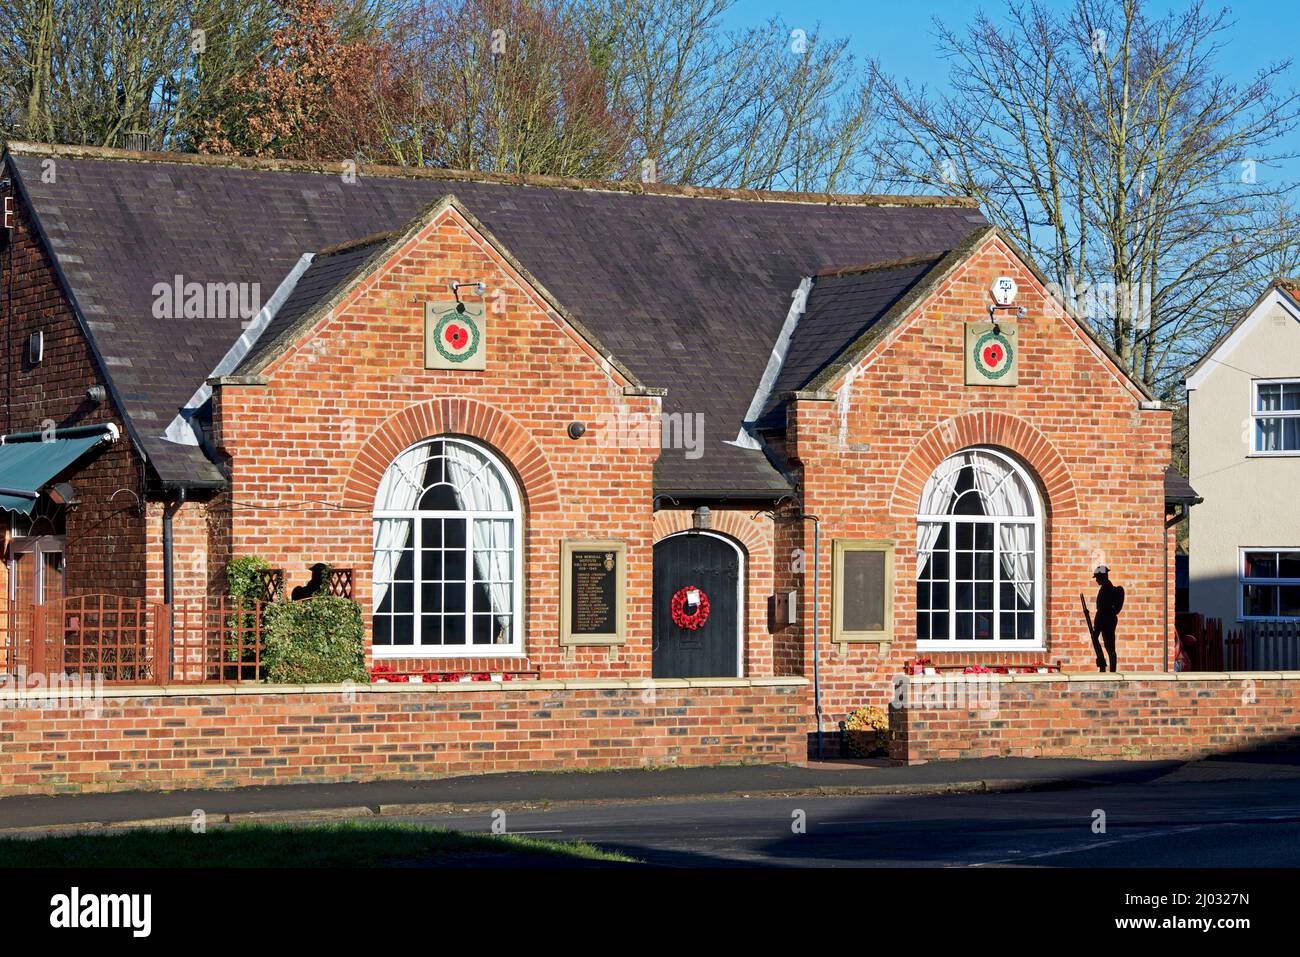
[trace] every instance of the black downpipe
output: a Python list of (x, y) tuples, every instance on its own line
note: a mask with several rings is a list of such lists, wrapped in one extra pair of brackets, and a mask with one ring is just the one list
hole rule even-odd
[[(177, 495), (174, 501), (164, 505), (162, 530), (164, 559), (164, 601), (167, 608), (169, 647), (174, 640), (174, 559), (173, 536), (173, 517), (186, 500), (186, 490), (183, 486), (177, 490)], [(170, 661), (168, 667), (170, 681)]]

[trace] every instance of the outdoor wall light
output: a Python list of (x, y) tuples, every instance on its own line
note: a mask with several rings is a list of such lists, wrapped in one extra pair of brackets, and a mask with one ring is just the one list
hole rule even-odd
[(486, 295), (486, 284), (482, 281), (476, 281), (474, 282), (455, 282), (451, 283), (451, 288), (457, 303), (456, 310), (461, 313), (465, 313), (465, 307), (460, 298), (460, 288), (472, 287), (475, 293), (481, 298)]
[(48, 489), (48, 496), (56, 505), (67, 506), (78, 504), (75, 488), (69, 483), (62, 482), (53, 486)]
[(580, 439), (586, 433), (586, 427), (584, 423), (575, 421), (569, 424), (567, 428), (567, 433), (570, 438), (574, 440)]

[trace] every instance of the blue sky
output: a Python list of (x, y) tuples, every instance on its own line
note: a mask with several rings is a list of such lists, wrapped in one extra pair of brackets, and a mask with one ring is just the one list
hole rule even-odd
[[(936, 87), (945, 86), (948, 63), (935, 56), (933, 19), (937, 17), (956, 30), (965, 25), (979, 7), (993, 14), (1005, 8), (1004, 0), (978, 4), (965, 0), (855, 0), (739, 0), (729, 14), (731, 23), (738, 26), (758, 25), (777, 15), (793, 28), (811, 29), (820, 23), (823, 36), (848, 37), (852, 50), (861, 59), (878, 58), (888, 72)], [(1206, 10), (1228, 7), (1235, 22), (1219, 68), (1235, 81), (1249, 81), (1260, 67), (1292, 57), (1300, 30), (1300, 4), (1293, 0), (1229, 0), (1220, 4), (1208, 0)], [(1154, 16), (1187, 5), (1183, 3), (1153, 2), (1148, 7)], [(1073, 5), (1071, 0), (1047, 0), (1048, 6), (1066, 8)], [(1294, 134), (1287, 148), (1300, 153), (1300, 134)], [(1300, 88), (1300, 65), (1292, 66), (1293, 87)], [(1292, 162), (1289, 173), (1300, 176), (1300, 162)]]

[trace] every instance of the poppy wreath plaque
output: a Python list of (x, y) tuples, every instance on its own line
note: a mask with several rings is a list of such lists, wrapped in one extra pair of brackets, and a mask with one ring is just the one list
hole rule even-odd
[[(671, 616), (675, 625), (683, 630), (696, 631), (703, 627), (709, 617), (710, 607), (708, 597), (704, 591), (694, 586), (685, 586), (674, 593), (671, 602)], [(693, 612), (687, 612), (687, 597), (690, 592), (698, 593), (699, 599)]]
[(453, 311), (444, 315), (434, 329), (434, 344), (439, 353), (450, 362), (462, 363), (475, 354), (479, 345), (480, 335), (476, 324), (461, 314)]

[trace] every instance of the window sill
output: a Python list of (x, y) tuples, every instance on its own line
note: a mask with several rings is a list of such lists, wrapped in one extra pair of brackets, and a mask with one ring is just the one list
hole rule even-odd
[(521, 649), (513, 648), (504, 649), (500, 646), (472, 646), (451, 651), (439, 651), (411, 646), (372, 646), (370, 650), (372, 658), (376, 660), (403, 659), (438, 661), (450, 661), (487, 658), (510, 658), (524, 660), (527, 654)]
[(980, 653), (1013, 654), (1048, 654), (1048, 646), (1043, 644), (1019, 644), (1009, 641), (917, 641), (917, 651), (929, 651), (933, 654), (964, 654), (968, 651), (980, 651)]

